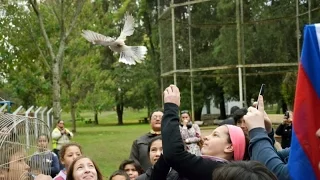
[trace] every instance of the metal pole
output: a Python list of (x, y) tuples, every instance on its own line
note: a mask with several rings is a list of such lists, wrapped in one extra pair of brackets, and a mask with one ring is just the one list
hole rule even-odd
[(26, 123), (25, 121), (26, 125), (25, 123), (26, 127), (25, 125), (26, 139), (27, 147), (28, 149), (30, 144), (29, 139), (29, 122), (30, 124), (29, 119), (29, 114), (34, 107), (35, 106), (31, 106), (25, 113), (25, 115), (27, 119)]
[[(41, 113), (41, 119), (45, 124), (44, 114), (47, 109), (47, 107), (45, 107)], [(44, 131), (44, 127), (43, 123), (41, 123), (42, 125), (41, 129), (41, 133), (45, 132)]]
[[(16, 121), (16, 117), (13, 118), (13, 119), (14, 133), (18, 133), (16, 131), (17, 122)], [(19, 107), (11, 114), (16, 115), (17, 115), (19, 111), (24, 107), (22, 106)]]
[(49, 127), (49, 129), (51, 129), (50, 116), (50, 114), (53, 109), (54, 108), (52, 108), (48, 110), (47, 113), (47, 123)]
[[(173, 62), (174, 78), (174, 84), (177, 85), (177, 80), (176, 71), (175, 73), (176, 69), (176, 54), (175, 39), (175, 14), (174, 7), (171, 7), (172, 28), (172, 40), (173, 56)], [(171, 5), (174, 5), (174, 0), (171, 0)]]
[(308, 23), (311, 24), (311, 0), (308, 0)]
[(0, 108), (0, 112), (1, 112), (6, 108), (7, 104), (5, 104)]
[(17, 115), (19, 111), (24, 107), (22, 106), (21, 106), (15, 110), (12, 114), (15, 115)]
[(43, 108), (41, 107), (39, 107), (35, 112), (35, 116), (34, 114), (35, 120), (35, 135), (37, 139), (38, 137), (38, 115), (39, 111)]
[(296, 0), (296, 30), (297, 46), (297, 59), (299, 63), (300, 60), (300, 37), (299, 22), (299, 0)]
[[(240, 18), (241, 22), (241, 55), (242, 63), (244, 66), (245, 62), (245, 53), (244, 36), (244, 23), (243, 6), (243, 0), (240, 0), (240, 14), (241, 20)], [(246, 69), (247, 68), (243, 67), (243, 76), (242, 74), (243, 82), (243, 89), (244, 105), (245, 107), (249, 107), (247, 105), (247, 101), (246, 84)]]
[[(162, 34), (160, 22), (161, 10), (160, 0), (157, 0), (158, 8), (158, 28), (159, 38), (160, 54), (160, 73), (162, 76), (163, 70), (163, 62), (162, 64), (163, 56), (163, 52), (162, 47), (163, 49), (162, 45), (163, 47), (162, 40)], [(164, 92), (163, 78), (161, 75), (161, 98), (162, 108), (164, 108), (163, 92), (162, 94), (163, 90)]]
[[(189, 57), (190, 77), (190, 88), (191, 108), (192, 121), (194, 122), (195, 121), (194, 110), (194, 101), (193, 78), (193, 70), (192, 72), (193, 67), (193, 63), (192, 48), (192, 37), (191, 20), (191, 16), (190, 5), (188, 5), (188, 20), (189, 40)], [(188, 0), (189, 3), (190, 0)]]
[[(241, 65), (242, 60), (241, 55), (241, 37), (240, 33), (241, 29), (240, 22), (240, 15), (239, 6), (240, 8), (239, 0), (236, 0), (236, 21), (237, 27), (236, 25), (237, 35), (237, 49), (238, 61), (238, 65)], [(242, 80), (242, 76), (241, 69), (242, 68), (238, 67), (239, 85), (239, 100), (240, 98), (241, 107), (243, 107), (243, 97)]]

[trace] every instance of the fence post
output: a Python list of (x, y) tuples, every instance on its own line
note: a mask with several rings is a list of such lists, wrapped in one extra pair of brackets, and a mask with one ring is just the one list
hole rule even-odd
[[(45, 107), (41, 113), (41, 119), (43, 122), (44, 123), (45, 123), (44, 116), (44, 114), (47, 109), (47, 107)], [(41, 129), (41, 133), (45, 132), (44, 131), (44, 125), (42, 125)]]
[(50, 129), (51, 129), (50, 116), (50, 114), (53, 109), (54, 108), (52, 108), (48, 110), (47, 113), (47, 121), (49, 128)]
[[(16, 132), (16, 125), (17, 127), (16, 120), (16, 116), (14, 116), (13, 120), (14, 132), (15, 134)], [(22, 106), (21, 106), (15, 110), (12, 114), (14, 115), (17, 115), (19, 111), (24, 107)]]
[(34, 114), (35, 120), (35, 133), (37, 139), (38, 137), (38, 114), (42, 107), (39, 107), (35, 112), (35, 116)]
[(0, 108), (0, 112), (1, 112), (6, 108), (7, 104), (5, 104)]
[(29, 139), (29, 116), (28, 116), (31, 111), (34, 107), (35, 106), (31, 106), (25, 113), (25, 115), (27, 119), (25, 127), (26, 135), (26, 141), (27, 147), (28, 149), (30, 144)]

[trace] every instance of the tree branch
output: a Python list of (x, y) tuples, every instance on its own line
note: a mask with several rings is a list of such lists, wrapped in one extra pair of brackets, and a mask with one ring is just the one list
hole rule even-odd
[(75, 12), (71, 21), (71, 23), (68, 30), (66, 32), (65, 38), (69, 38), (68, 37), (70, 34), (73, 28), (75, 27), (77, 19), (78, 19), (78, 15), (79, 16), (85, 2), (85, 0), (77, 0), (76, 5), (77, 3), (77, 8)]
[(29, 0), (29, 2), (31, 5), (38, 19), (40, 27), (42, 34), (44, 37), (46, 44), (47, 47), (49, 51), (50, 55), (52, 59), (53, 62), (55, 58), (55, 56), (51, 43), (49, 39), (46, 31), (44, 25), (43, 21), (42, 16), (37, 6), (37, 2), (35, 1)]
[(56, 5), (55, 4), (56, 1), (49, 1), (53, 3), (52, 4), (51, 7), (53, 8), (50, 8), (52, 12), (55, 16), (59, 24), (60, 24), (61, 19), (60, 18), (58, 15), (58, 14), (55, 8)]
[(64, 21), (65, 16), (64, 1), (65, 0), (61, 0), (60, 9), (61, 18), (60, 25), (60, 30), (61, 28), (60, 33), (60, 41), (64, 41), (65, 40), (64, 35), (65, 37), (65, 19)]
[[(64, 34), (62, 35), (61, 36), (60, 46), (59, 47), (58, 54), (61, 55), (63, 54), (65, 46), (65, 42), (68, 37), (72, 31), (76, 24), (76, 22), (81, 11), (85, 2), (85, 0), (77, 0), (76, 5), (77, 3), (77, 8), (74, 14), (69, 27), (67, 31), (66, 32), (64, 28)], [(60, 65), (60, 72), (62, 71), (63, 67), (63, 56), (59, 56), (62, 58), (57, 58), (61, 61)], [(60, 18), (63, 19), (63, 18), (64, 17)], [(64, 22), (63, 25), (64, 27)]]
[(51, 68), (48, 62), (43, 53), (43, 52), (40, 47), (34, 34), (30, 21), (27, 18), (30, 33), (31, 37), (33, 41), (33, 42), (37, 48), (42, 58), (42, 60), (45, 66), (48, 70), (50, 73), (51, 69)]

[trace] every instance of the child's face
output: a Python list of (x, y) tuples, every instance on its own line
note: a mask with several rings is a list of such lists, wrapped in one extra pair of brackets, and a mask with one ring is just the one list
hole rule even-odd
[(62, 160), (61, 161), (62, 164), (65, 165), (66, 169), (68, 169), (72, 162), (78, 157), (82, 155), (81, 151), (80, 151), (79, 147), (75, 146), (69, 146), (66, 150)]
[(130, 179), (131, 180), (135, 180), (139, 175), (139, 174), (134, 165), (132, 164), (127, 164), (124, 168), (124, 172), (125, 170), (128, 175), (129, 175)]
[(83, 159), (79, 159), (75, 164), (73, 170), (73, 176), (75, 180), (97, 180), (97, 172), (95, 167), (93, 163), (90, 159), (86, 158), (81, 158)]
[(160, 156), (162, 152), (162, 140), (156, 140), (151, 144), (150, 149), (149, 156), (151, 164), (154, 165), (160, 157)]
[(204, 143), (202, 148), (201, 151), (203, 155), (216, 156), (222, 158), (225, 153), (225, 152), (231, 145), (232, 144), (228, 142), (228, 138), (229, 134), (228, 129), (226, 126), (219, 126), (209, 135), (204, 138)]
[(19, 151), (21, 152), (17, 152), (11, 156), (10, 160), (8, 176), (7, 180), (17, 180), (15, 179), (23, 180), (27, 180), (28, 178), (28, 172), (30, 168), (27, 164), (26, 161), (26, 156), (27, 156), (25, 151)]
[(43, 151), (47, 149), (48, 147), (48, 141), (47, 137), (43, 136), (40, 136), (38, 140), (38, 147), (40, 151)]
[(126, 180), (126, 177), (122, 175), (117, 175), (113, 177), (112, 176), (112, 180)]

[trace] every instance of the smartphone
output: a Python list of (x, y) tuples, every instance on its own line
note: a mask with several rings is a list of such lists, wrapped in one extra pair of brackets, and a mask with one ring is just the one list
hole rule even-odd
[[(259, 96), (262, 95), (263, 97), (264, 94), (265, 84), (262, 84), (260, 89), (257, 101), (258, 103)], [(258, 106), (257, 104), (257, 108), (258, 110)]]

